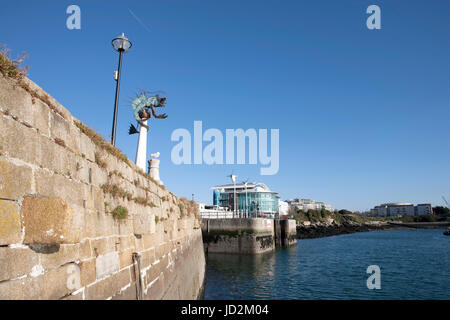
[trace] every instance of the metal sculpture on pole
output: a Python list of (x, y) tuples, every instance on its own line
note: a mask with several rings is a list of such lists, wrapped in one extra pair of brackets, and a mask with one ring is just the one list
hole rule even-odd
[(156, 95), (147, 97), (146, 93), (144, 91), (134, 99), (131, 104), (134, 112), (134, 117), (137, 122), (137, 128), (131, 123), (129, 130), (129, 135), (139, 133), (138, 146), (136, 156), (136, 165), (141, 168), (145, 173), (146, 169), (146, 156), (148, 125), (147, 126), (148, 120), (152, 117), (159, 119), (164, 119), (168, 117), (165, 113), (158, 115), (155, 108), (161, 107), (165, 107), (166, 97), (160, 97), (157, 93)]

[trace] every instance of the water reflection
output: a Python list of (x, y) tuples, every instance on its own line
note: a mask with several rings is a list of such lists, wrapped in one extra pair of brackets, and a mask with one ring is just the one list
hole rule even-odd
[[(447, 289), (450, 285), (450, 238), (442, 235), (442, 230), (392, 230), (387, 231), (353, 234), (319, 239), (301, 240), (296, 247), (256, 256), (223, 254), (208, 254), (205, 293), (205, 299), (450, 299), (450, 294)], [(368, 290), (366, 286), (367, 275), (366, 268), (373, 264), (379, 265), (382, 271), (382, 290)]]

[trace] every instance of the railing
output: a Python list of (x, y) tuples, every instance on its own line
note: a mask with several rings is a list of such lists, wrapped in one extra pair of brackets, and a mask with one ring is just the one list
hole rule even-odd
[(279, 217), (278, 213), (260, 216), (253, 212), (247, 212), (240, 211), (235, 213), (232, 211), (215, 211), (211, 210), (211, 211), (207, 210), (209, 211), (200, 211), (200, 217), (203, 219), (223, 219), (244, 218), (277, 218)]

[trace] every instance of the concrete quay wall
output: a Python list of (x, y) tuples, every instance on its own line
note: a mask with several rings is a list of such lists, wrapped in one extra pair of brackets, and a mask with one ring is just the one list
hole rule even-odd
[(202, 229), (204, 246), (206, 253), (224, 253), (247, 254), (259, 254), (273, 251), (277, 247), (286, 247), (294, 245), (297, 243), (295, 220), (286, 220), (263, 218), (241, 218), (237, 219), (203, 219)]

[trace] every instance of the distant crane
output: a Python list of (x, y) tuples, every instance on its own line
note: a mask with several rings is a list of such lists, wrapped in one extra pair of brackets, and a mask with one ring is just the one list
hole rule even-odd
[(448, 202), (444, 196), (442, 196), (442, 198), (446, 204), (449, 209), (450, 209), (450, 206)]

